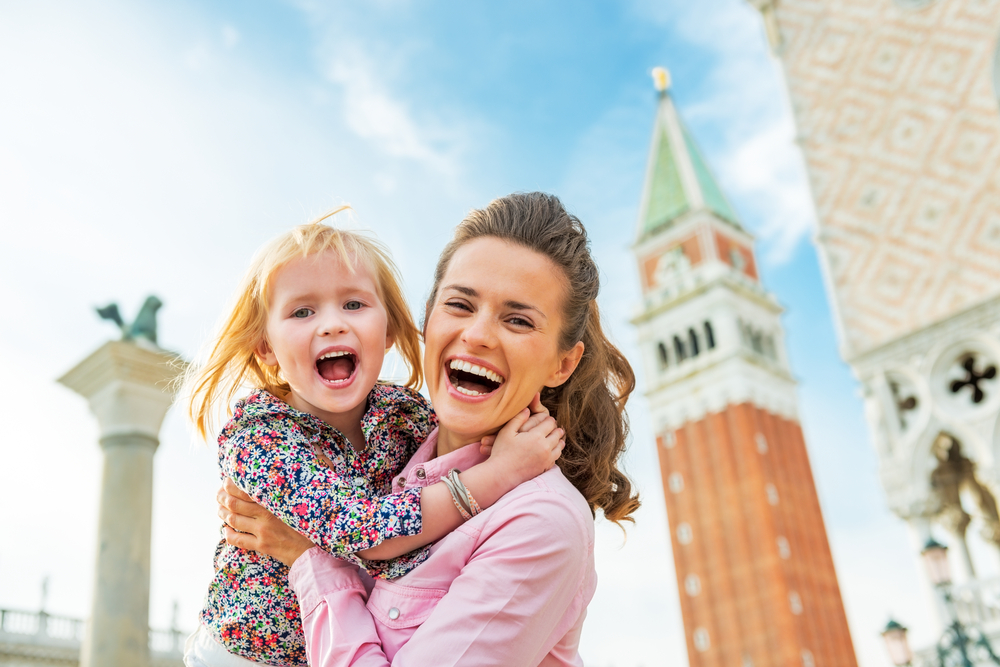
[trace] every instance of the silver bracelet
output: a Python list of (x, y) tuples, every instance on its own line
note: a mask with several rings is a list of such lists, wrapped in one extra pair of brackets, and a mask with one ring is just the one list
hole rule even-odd
[(464, 506), (464, 499), (460, 493), (454, 482), (449, 475), (444, 475), (441, 479), (451, 494), (453, 501), (461, 516), (466, 521), (472, 518), (472, 515), (468, 509)]
[(460, 479), (458, 469), (452, 469), (447, 476), (453, 482), (455, 486), (464, 496), (466, 501), (465, 505), (472, 516), (477, 515), (482, 512), (482, 509), (474, 498), (471, 493)]

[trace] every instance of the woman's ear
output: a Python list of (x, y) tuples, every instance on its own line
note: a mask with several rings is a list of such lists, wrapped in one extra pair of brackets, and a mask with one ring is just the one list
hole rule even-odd
[(578, 341), (571, 349), (561, 355), (559, 367), (549, 378), (544, 385), (550, 387), (556, 387), (561, 385), (566, 382), (576, 369), (579, 364), (585, 349), (583, 341)]
[(278, 365), (278, 362), (276, 356), (266, 338), (262, 338), (255, 349), (257, 356), (264, 365), (274, 367)]

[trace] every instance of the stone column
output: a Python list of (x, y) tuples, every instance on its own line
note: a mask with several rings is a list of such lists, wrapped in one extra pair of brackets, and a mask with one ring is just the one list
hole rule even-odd
[(103, 463), (98, 532), (98, 548), (92, 608), (81, 652), (81, 667), (148, 667), (150, 661), (148, 629), (153, 456), (157, 447), (160, 426), (173, 398), (171, 382), (182, 370), (180, 359), (150, 343), (139, 341), (109, 341), (59, 379), (60, 383), (86, 398), (99, 423)]

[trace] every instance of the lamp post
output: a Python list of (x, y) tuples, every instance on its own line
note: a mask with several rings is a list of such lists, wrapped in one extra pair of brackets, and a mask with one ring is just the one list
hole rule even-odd
[[(948, 547), (931, 538), (920, 552), (930, 581), (942, 595), (950, 622), (936, 645), (939, 667), (972, 667), (976, 664), (991, 662), (1000, 667), (1000, 661), (983, 632), (973, 625), (966, 626), (960, 620), (956, 611), (951, 590), (951, 575), (947, 555)], [(901, 667), (912, 663), (913, 655), (906, 638), (907, 629), (891, 619), (882, 634), (894, 665)]]
[(891, 660), (896, 667), (903, 667), (912, 664), (913, 654), (911, 649), (907, 640), (907, 628), (891, 618), (881, 634), (886, 644)]

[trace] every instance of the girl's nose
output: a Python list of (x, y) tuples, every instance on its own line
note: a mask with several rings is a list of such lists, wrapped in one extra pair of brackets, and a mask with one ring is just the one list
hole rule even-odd
[(323, 320), (321, 321), (318, 333), (322, 336), (340, 334), (348, 331), (348, 325), (346, 319), (338, 314), (329, 314), (324, 316)]

